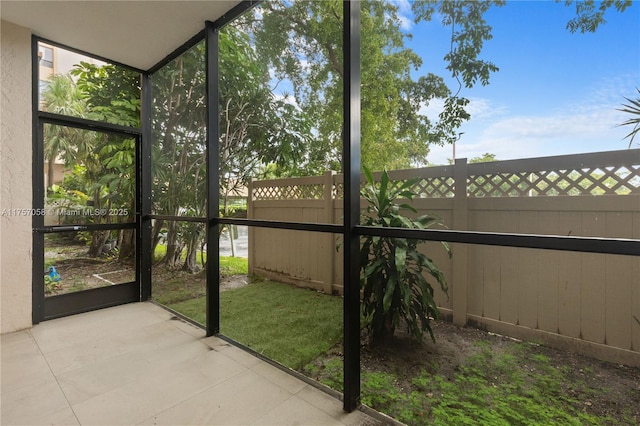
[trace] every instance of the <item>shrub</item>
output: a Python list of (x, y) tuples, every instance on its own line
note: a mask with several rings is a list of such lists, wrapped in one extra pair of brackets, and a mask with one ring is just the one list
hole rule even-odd
[[(368, 326), (374, 342), (392, 337), (401, 320), (405, 320), (410, 335), (421, 341), (425, 330), (435, 340), (430, 324), (430, 319), (438, 317), (439, 312), (433, 296), (434, 292), (432, 284), (427, 280), (426, 276), (433, 278), (443, 291), (447, 294), (447, 284), (445, 276), (430, 258), (417, 248), (424, 240), (371, 236), (364, 236), (361, 260), (361, 287), (363, 291), (363, 313), (368, 322)], [(365, 168), (367, 184), (361, 192), (363, 197), (368, 201), (367, 214), (363, 221), (365, 226), (427, 229), (443, 223), (437, 215), (423, 215), (413, 219), (402, 214), (403, 209), (417, 214), (417, 210), (410, 204), (398, 204), (396, 199), (403, 198), (412, 201), (415, 194), (409, 189), (416, 183), (415, 179), (396, 184), (390, 184), (388, 173), (383, 171), (380, 183), (375, 183), (371, 172)], [(452, 251), (446, 242), (441, 242), (450, 257)]]

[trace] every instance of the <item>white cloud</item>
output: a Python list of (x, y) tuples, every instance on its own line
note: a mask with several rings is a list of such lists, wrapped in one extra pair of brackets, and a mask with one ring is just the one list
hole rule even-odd
[(488, 99), (478, 98), (469, 98), (470, 101), (466, 109), (471, 114), (471, 120), (486, 120), (500, 116), (504, 116), (509, 109), (503, 105), (497, 105), (492, 101)]
[(398, 9), (397, 17), (400, 23), (400, 28), (405, 31), (409, 31), (413, 26), (413, 13), (411, 7), (411, 3), (407, 0), (389, 0), (389, 3), (397, 7)]
[[(508, 109), (506, 106), (496, 104), (492, 101), (488, 99), (478, 98), (470, 98), (469, 103), (466, 109), (471, 115), (471, 120), (475, 121), (492, 119), (496, 117), (503, 116), (507, 113)], [(425, 115), (435, 121), (444, 108), (444, 99), (434, 99), (427, 105), (423, 104), (419, 111), (420, 114)]]
[(274, 97), (276, 101), (282, 101), (285, 103), (292, 105), (298, 109), (301, 109), (294, 96), (293, 96), (289, 94), (275, 94)]
[[(473, 158), (487, 152), (495, 154), (501, 160), (625, 149), (628, 147), (628, 139), (623, 138), (629, 133), (629, 129), (618, 125), (628, 118), (624, 113), (617, 110), (624, 101), (624, 96), (630, 97), (634, 95), (637, 82), (633, 75), (602, 78), (584, 91), (580, 96), (564, 102), (560, 99), (556, 107), (551, 110), (529, 114), (509, 115), (509, 107), (496, 104), (488, 99), (472, 98), (468, 108), (473, 118), (460, 129), (464, 134), (456, 147), (456, 158)], [(447, 160), (452, 157), (452, 146), (432, 147), (428, 160), (433, 164), (447, 164)], [(433, 112), (431, 106), (420, 111)]]

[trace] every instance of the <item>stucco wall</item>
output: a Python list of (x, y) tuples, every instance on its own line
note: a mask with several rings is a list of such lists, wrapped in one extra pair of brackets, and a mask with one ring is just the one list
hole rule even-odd
[(1, 105), (0, 114), (1, 119), (0, 168), (0, 213), (0, 255), (0, 332), (4, 333), (31, 327), (32, 302), (31, 297), (32, 264), (31, 260), (32, 252), (31, 217), (14, 215), (8, 209), (30, 209), (32, 205), (32, 151), (31, 76), (30, 50), (31, 36), (30, 30), (1, 20), (0, 25), (1, 38), (0, 43), (1, 49), (0, 72)]

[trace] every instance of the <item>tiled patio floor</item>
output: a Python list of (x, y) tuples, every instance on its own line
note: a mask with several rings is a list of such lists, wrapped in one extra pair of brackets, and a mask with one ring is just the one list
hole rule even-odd
[(167, 311), (150, 303), (136, 303), (44, 322), (27, 331), (1, 335), (1, 424), (110, 425), (295, 425), (372, 425), (381, 423), (363, 412), (343, 413), (341, 402), (333, 397), (240, 349), (216, 337), (205, 338), (202, 330), (176, 319)]

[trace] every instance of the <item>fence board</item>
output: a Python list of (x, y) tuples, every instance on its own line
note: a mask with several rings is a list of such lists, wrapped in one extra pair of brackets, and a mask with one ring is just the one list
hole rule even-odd
[[(635, 280), (632, 284), (632, 343), (631, 345), (633, 350), (640, 353), (640, 255), (632, 260), (631, 276), (635, 278)], [(633, 214), (633, 224), (632, 237), (640, 240), (640, 208), (639, 211)]]
[[(558, 276), (560, 266), (558, 260), (558, 253), (548, 250), (539, 250), (538, 255), (538, 328), (542, 330), (557, 333), (558, 331)], [(558, 223), (559, 213), (551, 211), (538, 212), (538, 229), (545, 234), (558, 234), (559, 230)]]
[[(513, 324), (517, 324), (518, 320), (518, 290), (519, 286), (518, 267), (518, 250), (510, 247), (499, 247), (500, 259), (500, 316), (499, 320)], [(519, 220), (517, 215), (512, 212), (502, 211), (494, 212), (500, 223), (499, 232), (519, 232), (518, 225)]]
[[(483, 247), (478, 254), (481, 258), (483, 290), (483, 316), (489, 318), (498, 320), (500, 317), (500, 287), (501, 283), (500, 276), (500, 266), (501, 260), (499, 247)], [(482, 230), (486, 229), (492, 226), (492, 220), (486, 212), (479, 212), (477, 216), (476, 221), (478, 228)]]
[[(582, 338), (586, 340), (598, 343), (605, 343), (605, 335), (606, 337), (605, 324), (606, 320), (604, 302), (606, 282), (605, 269), (606, 268), (604, 255), (596, 254), (583, 254), (582, 271), (581, 311), (583, 312), (581, 323)], [(586, 236), (603, 235), (606, 230), (606, 225), (603, 214), (595, 213), (580, 213), (579, 215), (581, 222), (582, 231)]]
[(625, 349), (631, 349), (632, 315), (632, 283), (627, 271), (633, 270), (632, 257), (628, 256), (607, 256), (605, 275), (606, 282), (604, 299), (605, 309), (605, 320), (606, 344)]
[[(631, 350), (632, 314), (632, 287), (634, 280), (636, 286), (640, 284), (638, 277), (630, 277), (628, 272), (633, 270), (633, 257), (627, 256), (606, 256), (605, 314), (606, 320), (606, 338), (607, 344)], [(606, 212), (606, 231), (608, 235), (621, 237), (633, 235), (632, 213), (620, 213)]]
[[(559, 286), (558, 301), (558, 332), (563, 335), (579, 339), (581, 331), (581, 267), (583, 255), (579, 253), (566, 252), (557, 254), (561, 267), (558, 272), (558, 282)], [(569, 230), (575, 227), (576, 217), (576, 213), (558, 212), (558, 231), (563, 235), (568, 235)]]
[[(486, 326), (518, 332), (518, 325), (554, 334), (583, 340), (581, 347), (594, 347), (593, 354), (605, 353), (599, 344), (640, 352), (640, 257), (607, 255), (471, 245), (454, 245), (455, 249), (461, 248), (460, 257), (450, 261), (434, 241), (421, 246), (443, 271), (449, 282), (450, 296), (455, 292), (459, 302), (455, 303), (436, 288), (435, 297), (439, 306), (453, 310), (453, 318), (463, 325), (468, 317)], [(470, 164), (458, 159), (456, 165), (390, 172), (392, 181), (420, 178), (414, 188), (418, 195), (413, 204), (421, 214), (437, 212), (451, 229), (532, 234), (631, 238), (640, 239), (640, 150), (625, 151)], [(342, 251), (335, 252), (335, 236), (310, 232), (257, 229), (250, 231), (250, 266), (281, 273), (283, 281), (288, 277), (298, 284), (314, 286), (327, 292), (342, 289)], [(253, 182), (249, 192), (258, 199), (249, 199), (248, 216), (258, 219), (323, 223), (341, 223), (343, 215), (343, 176), (328, 173), (320, 177)]]
[(468, 264), (469, 268), (468, 275), (467, 304), (468, 313), (479, 316), (484, 316), (483, 307), (483, 297), (484, 285), (482, 273), (482, 263), (481, 248), (477, 246), (468, 246)]
[[(637, 279), (632, 285), (632, 336), (631, 349), (637, 352), (640, 352), (640, 284)], [(636, 258), (632, 260), (632, 276), (636, 277), (640, 280), (640, 258)]]

